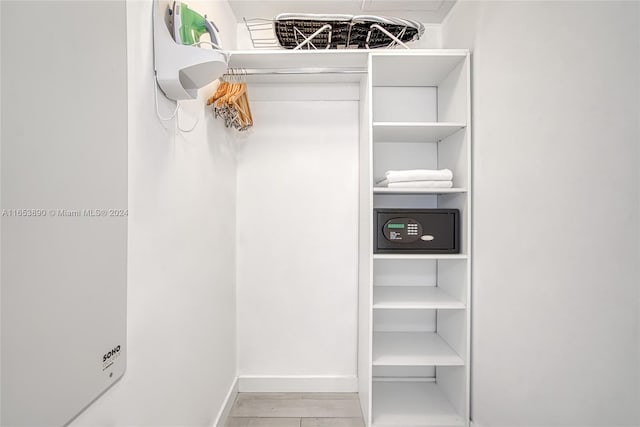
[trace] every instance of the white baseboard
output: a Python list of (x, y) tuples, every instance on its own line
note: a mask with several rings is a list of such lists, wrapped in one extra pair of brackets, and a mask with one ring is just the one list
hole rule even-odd
[(220, 410), (216, 418), (214, 423), (214, 427), (223, 427), (235, 401), (237, 395), (239, 391), (239, 384), (238, 377), (236, 377), (233, 382), (228, 392), (223, 405)]
[(239, 392), (358, 392), (357, 376), (239, 376), (238, 380), (239, 384)]

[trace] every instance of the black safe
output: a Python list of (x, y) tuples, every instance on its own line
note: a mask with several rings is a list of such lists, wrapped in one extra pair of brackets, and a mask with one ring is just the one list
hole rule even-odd
[(459, 210), (455, 209), (374, 209), (374, 253), (428, 254), (460, 253), (460, 231)]

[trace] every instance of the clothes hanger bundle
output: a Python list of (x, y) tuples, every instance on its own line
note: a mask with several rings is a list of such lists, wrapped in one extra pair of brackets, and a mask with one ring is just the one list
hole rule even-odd
[(213, 105), (213, 111), (216, 118), (221, 117), (224, 121), (226, 127), (233, 127), (240, 131), (245, 131), (253, 125), (253, 120), (247, 94), (247, 87), (244, 78), (245, 74), (232, 69), (230, 74), (225, 74), (215, 93), (207, 100), (207, 105)]

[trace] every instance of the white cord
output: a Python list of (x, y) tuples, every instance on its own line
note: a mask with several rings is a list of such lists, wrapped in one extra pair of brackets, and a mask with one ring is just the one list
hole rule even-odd
[(181, 128), (179, 122), (179, 113), (176, 118), (177, 127), (181, 132), (188, 133), (192, 132), (196, 127), (198, 124), (200, 120), (200, 118), (199, 117), (191, 128), (187, 130)]
[(169, 121), (176, 117), (176, 123), (178, 130), (185, 133), (189, 133), (193, 131), (198, 124), (200, 119), (198, 118), (194, 124), (190, 129), (181, 129), (179, 122), (179, 115), (180, 105), (178, 101), (176, 101), (176, 107), (172, 114), (168, 117), (162, 117), (159, 112), (158, 95), (158, 86), (157, 81), (154, 77), (154, 95), (156, 114), (160, 121)]
[(176, 100), (176, 107), (173, 113), (169, 117), (165, 118), (162, 117), (159, 112), (158, 97), (158, 88), (157, 79), (155, 78), (153, 79), (154, 89), (154, 95), (156, 114), (160, 121), (168, 121), (172, 119), (177, 115), (179, 107), (179, 104)]

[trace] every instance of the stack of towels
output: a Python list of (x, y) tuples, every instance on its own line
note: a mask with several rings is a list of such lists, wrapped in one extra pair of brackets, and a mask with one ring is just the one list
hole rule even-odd
[(413, 170), (390, 170), (385, 173), (385, 178), (377, 182), (377, 186), (393, 188), (451, 188), (453, 184), (452, 180), (453, 176), (452, 171), (448, 169), (435, 170), (421, 169), (415, 169)]

